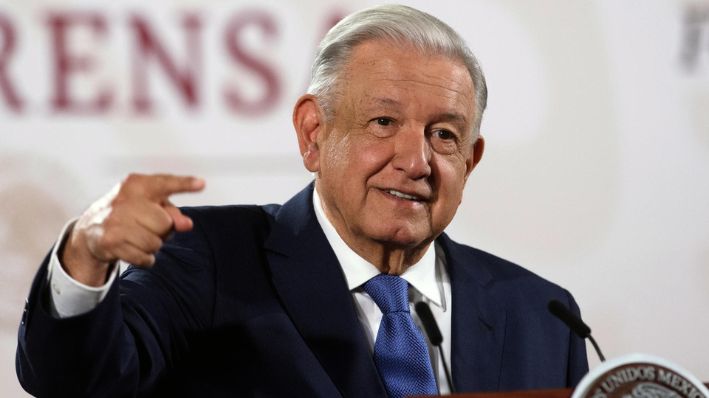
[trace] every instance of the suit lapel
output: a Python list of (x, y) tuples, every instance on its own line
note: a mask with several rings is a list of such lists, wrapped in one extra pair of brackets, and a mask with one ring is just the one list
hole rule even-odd
[(289, 315), (303, 337), (343, 396), (377, 397), (386, 395), (372, 359), (369, 346), (357, 316), (352, 297), (338, 261), (317, 221), (312, 206), (312, 184), (275, 212), (271, 233), (265, 244), (274, 285)]
[(506, 317), (504, 309), (498, 307), (487, 289), (493, 282), (490, 273), (478, 263), (481, 259), (475, 257), (473, 252), (455, 243), (444, 234), (438, 239), (446, 255), (448, 269), (451, 280), (453, 305), (452, 328), (452, 364), (453, 382), (459, 391), (489, 391), (498, 389), (502, 362), (502, 352)]

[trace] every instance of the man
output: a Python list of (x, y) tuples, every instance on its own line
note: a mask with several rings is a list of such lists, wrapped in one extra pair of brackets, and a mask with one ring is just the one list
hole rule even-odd
[[(308, 93), (296, 102), (293, 119), (305, 168), (316, 174), (315, 182), (282, 206), (237, 206), (178, 209), (168, 201), (172, 193), (201, 191), (205, 183), (197, 178), (166, 175), (132, 175), (68, 226), (34, 281), (20, 330), (17, 361), (18, 377), (27, 391), (40, 396), (130, 396), (134, 395), (368, 397), (449, 392), (561, 387), (574, 385), (587, 370), (584, 343), (545, 311), (548, 300), (558, 299), (578, 310), (568, 292), (515, 265), (481, 251), (455, 243), (443, 233), (459, 206), (467, 178), (481, 159), (485, 143), (478, 133), (486, 99), (485, 81), (477, 62), (455, 31), (432, 16), (404, 6), (382, 6), (350, 15), (333, 28), (321, 43)], [(406, 308), (419, 300), (429, 303), (443, 330), (445, 359), (426, 343)], [(115, 263), (120, 260), (135, 264), (117, 280)], [(445, 380), (443, 364), (451, 365), (453, 387)], [(388, 309), (395, 296), (404, 301), (403, 307)]]

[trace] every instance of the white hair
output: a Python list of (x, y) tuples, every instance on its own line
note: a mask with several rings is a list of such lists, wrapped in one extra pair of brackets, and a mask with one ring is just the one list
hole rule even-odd
[(311, 70), (311, 80), (307, 92), (317, 97), (320, 104), (328, 118), (333, 117), (335, 92), (343, 68), (347, 63), (355, 47), (363, 42), (371, 40), (385, 40), (401, 46), (408, 45), (425, 55), (442, 55), (461, 62), (466, 66), (473, 83), (475, 102), (475, 118), (473, 126), (473, 134), (477, 137), (487, 101), (487, 87), (484, 75), (478, 61), (458, 33), (445, 23), (431, 15), (413, 8), (401, 5), (382, 5), (357, 12), (344, 18), (329, 31), (320, 43), (316, 57)]

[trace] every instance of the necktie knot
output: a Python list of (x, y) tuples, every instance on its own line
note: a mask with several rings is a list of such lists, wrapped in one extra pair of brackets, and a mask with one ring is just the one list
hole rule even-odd
[(364, 291), (367, 292), (380, 309), (383, 314), (387, 314), (397, 312), (409, 312), (408, 295), (408, 282), (402, 278), (396, 275), (380, 274), (367, 281), (363, 286)]

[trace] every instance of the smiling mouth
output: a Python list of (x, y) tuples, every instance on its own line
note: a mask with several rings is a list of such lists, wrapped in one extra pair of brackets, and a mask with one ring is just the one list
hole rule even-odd
[(425, 201), (425, 198), (414, 195), (408, 194), (392, 189), (386, 189), (388, 190), (384, 190), (384, 192), (389, 193), (388, 194), (400, 199), (412, 201), (416, 202), (420, 202)]

